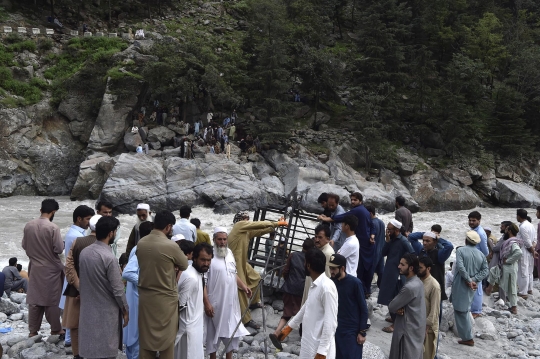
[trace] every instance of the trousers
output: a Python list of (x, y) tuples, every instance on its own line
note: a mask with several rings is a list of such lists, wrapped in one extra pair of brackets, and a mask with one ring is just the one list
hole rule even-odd
[[(159, 358), (162, 359), (174, 359), (174, 350), (175, 346), (173, 342), (172, 345), (165, 350), (159, 352)], [(142, 348), (140, 348), (140, 359), (155, 359), (157, 351), (153, 351)]]
[(471, 305), (471, 312), (474, 314), (481, 314), (482, 312), (483, 293), (482, 286), (482, 282), (477, 283), (478, 287), (476, 293), (474, 294), (473, 301)]
[(372, 264), (367, 270), (362, 263), (363, 261), (361, 260), (358, 266), (357, 271), (357, 278), (360, 279), (363, 285), (364, 293), (367, 294), (371, 294), (371, 284), (373, 280), (374, 274), (374, 267)]
[(466, 341), (473, 339), (473, 336), (470, 311), (464, 312), (454, 311), (455, 324), (457, 328), (458, 333), (462, 340)]
[(51, 332), (60, 332), (62, 329), (60, 318), (60, 308), (57, 306), (53, 306), (47, 307), (28, 304), (28, 321), (29, 331), (31, 334), (36, 333), (40, 330), (41, 325), (44, 314), (51, 327)]

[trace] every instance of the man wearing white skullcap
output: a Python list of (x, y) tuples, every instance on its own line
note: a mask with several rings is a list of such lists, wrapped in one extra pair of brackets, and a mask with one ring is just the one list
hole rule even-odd
[(138, 243), (141, 237), (140, 236), (139, 227), (141, 223), (148, 221), (153, 222), (152, 218), (151, 213), (152, 215), (149, 204), (143, 203), (139, 203), (136, 210), (137, 220), (136, 224), (133, 228), (129, 237), (125, 253), (129, 256), (132, 250)]
[[(237, 287), (249, 297), (253, 294), (244, 282), (237, 275), (235, 258), (232, 252), (227, 245), (227, 229), (224, 227), (215, 227), (213, 236), (215, 257), (207, 274), (207, 284), (204, 290), (205, 326), (207, 330), (206, 341), (206, 350), (211, 359), (215, 359), (217, 350), (222, 341), (226, 346), (236, 326), (240, 321), (240, 306)], [(239, 337), (250, 334), (241, 323), (230, 344), (226, 349), (226, 359), (232, 359), (232, 350), (237, 350), (239, 346)]]
[[(400, 232), (402, 225), (398, 220), (393, 219), (387, 224), (386, 237), (386, 242), (382, 250), (382, 255), (387, 257), (382, 277), (377, 304), (388, 305), (399, 292), (406, 281), (405, 277), (400, 275), (398, 266), (403, 255), (407, 253), (415, 253), (410, 243)], [(383, 331), (390, 333), (393, 332), (393, 325), (383, 328)], [(392, 313), (390, 317), (386, 318), (386, 321), (393, 323), (396, 314)]]

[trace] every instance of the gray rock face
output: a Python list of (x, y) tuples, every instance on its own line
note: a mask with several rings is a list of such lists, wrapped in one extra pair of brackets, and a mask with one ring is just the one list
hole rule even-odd
[(310, 119), (311, 127), (314, 129), (318, 129), (320, 125), (325, 124), (329, 122), (331, 118), (330, 116), (322, 112), (317, 112), (312, 115)]
[(175, 132), (163, 126), (159, 126), (154, 128), (153, 128), (149, 131), (147, 139), (150, 142), (158, 142), (163, 146), (169, 145), (172, 144), (172, 141), (175, 136)]
[(540, 192), (530, 187), (523, 183), (516, 183), (509, 180), (501, 179), (497, 179), (496, 182), (495, 196), (499, 204), (502, 205), (512, 207), (519, 207), (530, 208), (540, 205)]
[(95, 120), (91, 113), (91, 101), (85, 96), (80, 96), (70, 95), (61, 102), (58, 108), (58, 112), (64, 116), (70, 121), (69, 126), (71, 132), (75, 137), (79, 137), (83, 142), (87, 142), (94, 126)]
[(130, 131), (131, 132), (126, 132), (124, 136), (124, 143), (129, 152), (135, 152), (137, 147), (140, 145), (144, 145), (144, 143), (139, 133), (134, 133)]
[(113, 93), (112, 87), (110, 81), (108, 81), (107, 88), (105, 92), (96, 122), (88, 142), (88, 148), (100, 152), (112, 152), (117, 148), (124, 135), (127, 124), (127, 116), (137, 103), (140, 92), (143, 86), (141, 82), (130, 80), (123, 83), (126, 91), (133, 95), (119, 96)]
[(14, 303), (8, 299), (2, 298), (0, 298), (0, 312), (4, 313), (7, 315), (15, 314), (20, 312), (19, 307)]
[(117, 158), (111, 158), (105, 153), (97, 153), (96, 157), (90, 158), (81, 163), (79, 173), (75, 184), (71, 193), (71, 199), (82, 200), (87, 198), (96, 199), (98, 198), (108, 177), (114, 166)]

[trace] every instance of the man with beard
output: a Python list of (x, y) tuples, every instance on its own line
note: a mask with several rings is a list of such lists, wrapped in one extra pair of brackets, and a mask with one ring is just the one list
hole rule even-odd
[(523, 251), (519, 266), (518, 277), (518, 296), (527, 299), (528, 295), (532, 294), (533, 282), (534, 251), (536, 244), (536, 231), (533, 225), (531, 224), (527, 215), (527, 211), (523, 209), (518, 209), (516, 218), (519, 223), (519, 232), (517, 235), (519, 239), (523, 242)]
[(424, 290), (426, 310), (426, 323), (423, 359), (434, 359), (437, 350), (437, 346), (439, 326), (440, 311), (441, 295), (442, 291), (438, 281), (431, 275), (431, 270), (433, 266), (433, 262), (430, 257), (424, 256), (419, 258), (419, 266), (418, 277), (421, 279), (424, 286)]
[[(439, 284), (440, 288), (444, 288), (446, 287), (445, 282), (445, 263), (452, 253), (454, 247), (452, 243), (440, 237), (440, 233), (442, 229), (440, 225), (432, 225), (432, 232), (424, 232), (422, 236), (423, 247), (420, 253), (420, 257), (425, 256), (429, 257), (432, 261), (432, 265), (430, 268), (430, 274)], [(443, 289), (441, 295), (441, 300), (446, 300), (448, 299), (444, 290)]]
[(399, 268), (400, 275), (405, 276), (407, 281), (401, 290), (389, 304), (388, 307), (389, 311), (397, 314), (394, 325), (395, 327), (392, 338), (389, 359), (418, 359), (422, 358), (423, 352), (423, 346), (426, 330), (426, 308), (424, 294), (424, 286), (421, 280), (417, 277), (419, 266), (419, 262), (417, 256), (411, 253), (407, 253), (400, 259)]
[[(505, 240), (509, 239), (509, 235), (506, 230), (513, 223), (509, 221), (503, 221), (500, 225), (500, 230), (501, 236), (495, 245), (492, 249), (491, 254), (491, 258), (487, 258), (489, 259), (488, 269), (491, 270), (495, 266), (499, 266), (500, 252)], [(506, 298), (506, 294), (502, 288), (498, 285), (499, 298)], [(490, 290), (491, 292), (496, 284), (494, 283), (489, 283), (491, 286)]]
[[(139, 334), (138, 323), (139, 301), (138, 285), (139, 273), (140, 270), (137, 255), (136, 256), (137, 246), (135, 246), (129, 255), (127, 264), (122, 272), (122, 279), (126, 281), (126, 296), (129, 308), (129, 312), (130, 320), (128, 326), (125, 327), (123, 333), (123, 341), (126, 346), (126, 355), (128, 359), (139, 359)], [(150, 234), (154, 227), (153, 222), (142, 222), (139, 228), (140, 236), (143, 238)]]
[[(65, 236), (64, 241), (64, 256), (67, 258), (72, 245), (76, 238), (84, 237), (85, 233), (89, 226), (89, 221), (95, 214), (93, 209), (85, 205), (80, 205), (73, 211), (73, 222)], [(70, 347), (71, 344), (71, 334), (69, 329), (67, 329), (65, 337), (65, 344)], [(60, 309), (64, 309), (65, 305), (66, 296), (62, 295), (59, 305)], [(66, 291), (67, 283), (66, 278), (64, 281), (62, 292)]]
[(175, 215), (168, 211), (157, 212), (154, 223), (154, 228), (150, 234), (140, 240), (137, 246), (136, 254), (139, 264), (139, 279), (138, 283), (139, 299), (139, 316), (138, 320), (140, 348), (140, 359), (155, 359), (158, 350), (162, 359), (172, 359), (174, 355), (175, 336), (178, 328), (178, 292), (176, 271), (185, 271), (188, 265), (186, 257), (175, 242), (170, 240), (172, 236), (172, 228), (176, 221)]
[(81, 307), (80, 307), (79, 330), (79, 353), (84, 358), (113, 358), (117, 356), (118, 350), (122, 350), (122, 326), (128, 325), (129, 319), (129, 309), (125, 295), (124, 288), (118, 263), (109, 246), (114, 240), (119, 223), (118, 219), (111, 217), (101, 217), (96, 224), (96, 242), (85, 248), (81, 251), (79, 261)]
[[(481, 214), (477, 211), (472, 211), (468, 217), (469, 227), (478, 234), (480, 238), (480, 242), (477, 244), (476, 248), (482, 252), (486, 257), (489, 253), (487, 242), (487, 236), (482, 226), (480, 225), (481, 221)], [(471, 312), (474, 318), (481, 316), (482, 311), (483, 293), (482, 286), (482, 282), (478, 283), (475, 295), (471, 304)]]
[(137, 204), (137, 209), (136, 213), (137, 217), (137, 222), (133, 228), (128, 239), (128, 241), (125, 253), (129, 256), (132, 250), (138, 243), (141, 238), (140, 236), (139, 229), (140, 224), (146, 221), (152, 221), (152, 215), (151, 217), (152, 212), (150, 210), (150, 205), (143, 203)]
[[(113, 204), (107, 201), (98, 201), (95, 207), (97, 216), (98, 215), (105, 216), (113, 216)], [(117, 256), (117, 247), (121, 234), (121, 227), (119, 227), (117, 231), (117, 235), (111, 247), (114, 255)], [(131, 254), (127, 251), (127, 255)], [(89, 235), (89, 233), (87, 230), (87, 235)]]
[(233, 338), (231, 337), (241, 317), (238, 295), (238, 288), (245, 292), (249, 298), (252, 294), (251, 289), (238, 277), (234, 257), (227, 245), (227, 230), (223, 227), (215, 227), (213, 236), (215, 257), (213, 260), (207, 275), (207, 284), (204, 289), (204, 302), (206, 337), (206, 353), (209, 354), (211, 359), (215, 359), (221, 341), (226, 346), (231, 338), (230, 344), (226, 349), (226, 359), (232, 359), (232, 350), (238, 350), (240, 339), (238, 338), (250, 334), (241, 323)]
[(332, 255), (329, 264), (331, 273), (331, 277), (336, 287), (338, 295), (338, 312), (337, 319), (338, 323), (336, 331), (336, 358), (345, 359), (358, 359), (362, 358), (363, 345), (366, 339), (366, 333), (369, 327), (368, 322), (368, 310), (362, 284), (360, 280), (346, 272), (347, 260), (345, 257), (339, 254)]
[[(405, 275), (400, 275), (399, 266), (401, 258), (408, 253), (414, 253), (412, 246), (404, 236), (400, 232), (402, 224), (393, 218), (387, 226), (385, 244), (382, 251), (382, 255), (387, 257), (381, 282), (377, 304), (388, 305), (400, 291), (406, 280)], [(396, 316), (394, 312), (390, 311), (390, 317), (386, 318), (386, 322), (394, 323)], [(388, 333), (393, 332), (394, 326), (393, 324), (388, 327), (384, 327), (382, 330)]]
[[(237, 265), (238, 275), (243, 282), (254, 292), (254, 298), (251, 300), (259, 307), (263, 307), (260, 303), (260, 293), (256, 289), (261, 279), (260, 274), (254, 270), (252, 266), (248, 263), (248, 250), (251, 239), (272, 232), (277, 226), (288, 226), (287, 221), (281, 220), (276, 222), (266, 221), (261, 221), (251, 222), (248, 214), (244, 212), (240, 212), (235, 215), (233, 221), (234, 225), (228, 237), (229, 247), (233, 253)], [(240, 302), (241, 313), (247, 312), (242, 318), (242, 323), (255, 329), (259, 329), (260, 325), (254, 322), (251, 317), (251, 313), (245, 311), (248, 307), (248, 298), (242, 290), (238, 289), (238, 295)]]
[(402, 196), (398, 196), (395, 200), (395, 206), (396, 210), (395, 213), (395, 219), (402, 224), (403, 233), (407, 236), (413, 232), (413, 223), (412, 214), (409, 209), (405, 207), (406, 199)]
[(32, 282), (30, 282), (27, 296), (29, 337), (38, 335), (44, 314), (51, 327), (51, 335), (64, 334), (60, 321), (60, 310), (58, 306), (62, 293), (63, 271), (64, 267), (58, 255), (63, 252), (64, 246), (58, 225), (52, 223), (55, 214), (59, 207), (58, 203), (53, 199), (45, 199), (41, 205), (41, 216), (27, 223), (24, 229), (22, 243), (22, 247), (25, 251), (30, 261), (29, 266), (29, 273), (32, 277)]
[[(517, 314), (518, 276), (520, 260), (525, 249), (523, 239), (516, 237), (519, 231), (518, 226), (512, 223), (505, 230), (505, 237), (498, 258), (499, 261), (497, 265), (490, 268), (489, 277), (489, 285), (486, 289), (486, 294), (491, 295), (493, 284), (498, 284), (500, 290), (507, 294), (508, 301), (510, 305), (510, 313)], [(499, 297), (505, 301), (506, 297)]]
[[(331, 256), (335, 253), (333, 248), (329, 245), (330, 239), (330, 229), (328, 225), (323, 224), (319, 225), (315, 228), (315, 234), (314, 241), (315, 247), (322, 251), (326, 258), (328, 263)], [(306, 271), (306, 277), (302, 301), (302, 305), (306, 302), (312, 283), (311, 278)], [(330, 269), (328, 265), (325, 268), (325, 275), (330, 279)]]
[(486, 258), (482, 252), (478, 251), (476, 247), (481, 241), (480, 237), (476, 231), (472, 230), (466, 233), (465, 246), (459, 247), (456, 251), (456, 269), (451, 291), (450, 301), (453, 305), (455, 323), (459, 336), (463, 339), (457, 342), (463, 345), (474, 346), (470, 309), (479, 284), (488, 274), (488, 268)]
[(298, 329), (301, 324), (303, 327), (300, 353), (299, 358), (332, 359), (336, 359), (335, 334), (337, 326), (338, 302), (338, 294), (334, 282), (324, 274), (327, 263), (326, 257), (319, 249), (313, 248), (306, 253), (306, 271), (312, 279), (313, 283), (307, 300), (296, 316), (291, 319), (288, 324), (277, 337), (273, 334), (269, 334), (272, 342), (278, 349), (282, 350), (282, 346), (280, 342), (284, 340), (293, 329)]
[(203, 336), (204, 338), (204, 315), (203, 292), (203, 274), (208, 272), (213, 256), (213, 247), (206, 243), (202, 243), (195, 246), (193, 253), (193, 264), (189, 266), (181, 275), (178, 284), (179, 318), (179, 327), (175, 342), (174, 355), (174, 359), (187, 359), (189, 354), (189, 359), (204, 359)]
[[(344, 243), (346, 239), (344, 232), (343, 234), (341, 223), (330, 222), (331, 235), (331, 239), (330, 244), (336, 252)], [(339, 205), (340, 197), (336, 194), (332, 193), (328, 193), (327, 207), (330, 212), (330, 217), (342, 215), (346, 212), (340, 204)]]

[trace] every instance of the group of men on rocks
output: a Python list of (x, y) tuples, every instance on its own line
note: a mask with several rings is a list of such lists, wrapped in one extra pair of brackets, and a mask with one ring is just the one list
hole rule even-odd
[[(73, 211), (73, 224), (62, 241), (60, 230), (53, 220), (60, 205), (53, 199), (45, 199), (41, 206), (41, 216), (25, 225), (22, 245), (30, 260), (29, 271), (32, 281), (21, 282), (23, 290), (28, 289), (29, 337), (38, 335), (44, 314), (51, 327), (51, 333), (65, 336), (66, 345), (72, 345), (75, 358), (115, 358), (124, 343), (127, 358), (182, 358), (202, 359), (206, 353), (213, 359), (222, 342), (228, 359), (239, 346), (239, 338), (249, 334), (247, 328), (260, 329), (260, 324), (252, 320), (249, 308), (263, 307), (260, 302), (261, 276), (248, 262), (248, 248), (252, 239), (266, 235), (288, 225), (285, 220), (251, 222), (248, 213), (240, 212), (235, 215), (231, 232), (222, 226), (214, 228), (212, 240), (200, 227), (200, 220), (191, 217), (191, 207), (181, 206), (179, 220), (169, 211), (152, 212), (148, 204), (140, 203), (137, 207), (137, 222), (130, 234), (126, 250), (117, 261), (115, 245), (120, 228), (120, 222), (112, 216), (113, 204), (99, 201), (95, 210), (82, 204)], [(508, 299), (511, 313), (516, 313), (517, 296), (527, 297), (532, 294), (532, 270), (540, 248), (537, 243), (537, 234), (524, 209), (517, 210), (519, 226), (511, 222), (501, 223), (502, 237), (498, 240), (480, 226), (481, 216), (476, 210), (469, 214), (470, 231), (466, 232), (464, 246), (458, 247), (452, 273), (446, 273), (445, 264), (453, 250), (453, 244), (439, 236), (443, 228), (435, 223), (429, 232), (413, 232), (412, 216), (402, 197), (396, 198), (396, 217), (386, 225), (377, 217), (374, 206), (364, 206), (362, 193), (350, 194), (351, 210), (344, 211), (336, 194), (323, 192), (318, 200), (325, 212), (317, 218), (322, 222), (314, 229), (314, 237), (305, 240), (301, 251), (288, 254), (283, 272), (283, 317), (270, 339), (277, 349), (292, 330), (302, 327), (301, 358), (360, 358), (370, 325), (366, 300), (370, 297), (375, 272), (379, 289), (377, 303), (388, 306), (390, 325), (382, 329), (393, 334), (389, 359), (434, 358), (437, 351), (439, 327), (447, 277), (452, 281), (450, 300), (454, 307), (455, 324), (461, 339), (458, 344), (474, 345), (470, 315), (479, 314), (477, 309), (479, 296), (481, 313), (482, 281), (488, 278), (484, 289), (489, 295), (496, 285), (501, 299)], [(60, 259), (60, 253), (66, 254), (65, 266)], [(4, 272), (16, 273), (10, 268)]]

